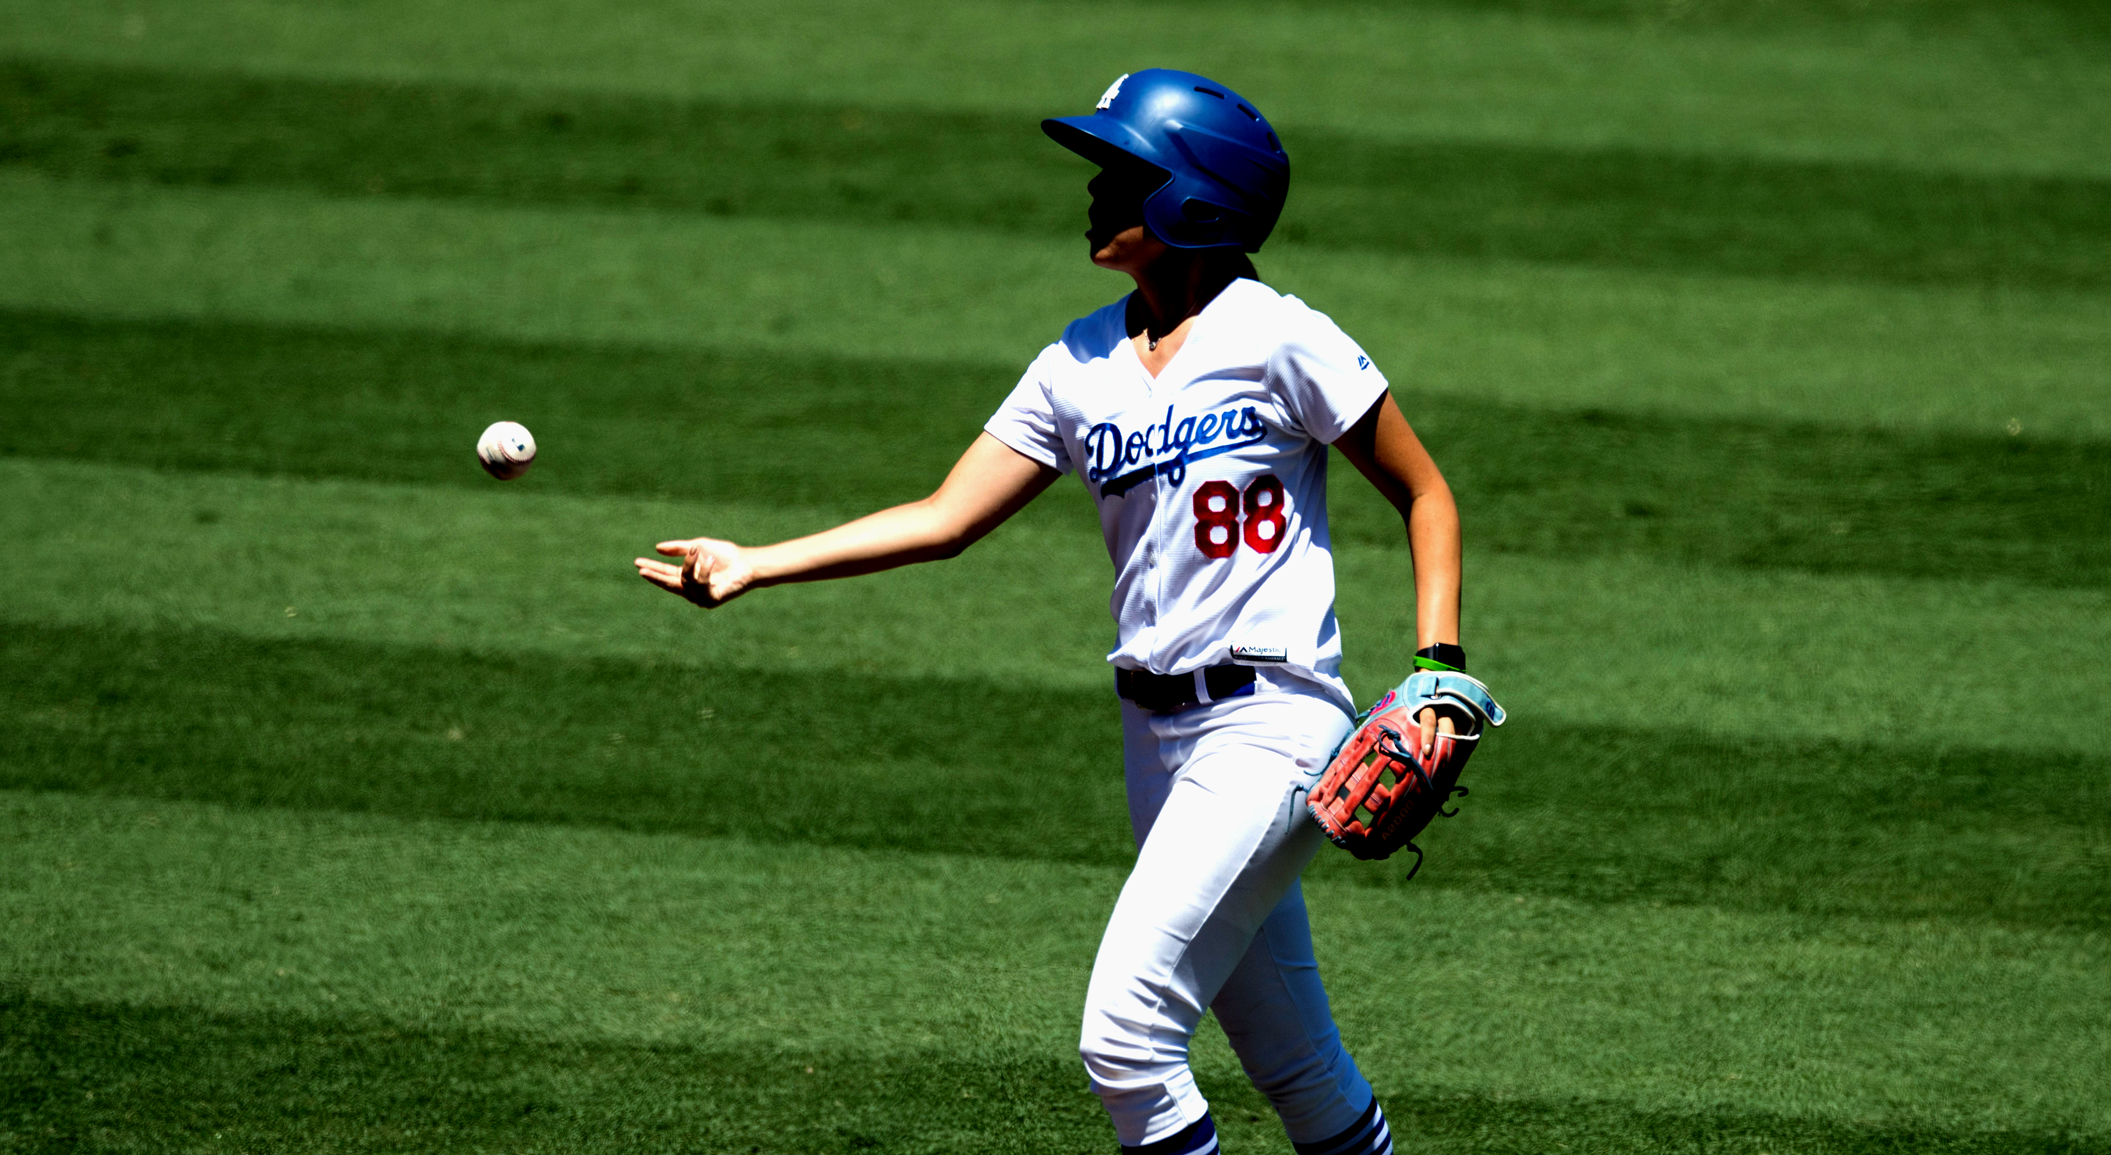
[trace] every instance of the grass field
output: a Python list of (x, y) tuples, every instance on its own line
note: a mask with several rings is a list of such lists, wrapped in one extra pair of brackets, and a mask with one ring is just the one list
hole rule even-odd
[[(1455, 3), (806, 3), (0, 0), (0, 1151), (1099, 1152), (1113, 1139), (1072, 1053), (1086, 971), (1129, 858), (1104, 616), (1108, 568), (1089, 506), (1068, 481), (959, 561), (692, 611), (632, 578), (629, 557), (677, 533), (773, 539), (926, 492), (1059, 324), (1125, 290), (1081, 259), (1084, 165), (1040, 137), (1035, 117), (1083, 109), (1116, 73), (1156, 63), (1222, 74), (1273, 115), (1298, 166), (1289, 213), (1258, 264), (1367, 345), (1460, 495), (1469, 540), (1466, 643), (1515, 718), (1475, 764), (1464, 816), (1433, 831), (1421, 877), (1323, 854), (1306, 885), (1343, 1033), (1383, 1096), (1405, 1153), (2111, 1153), (2111, 100), (2111, 17), (2086, 0), (1459, 0)], [(1412, 623), (1397, 519), (1348, 469), (1332, 492), (1351, 685), (1368, 695), (1401, 670)], [(1195, 1057), (1232, 1152), (1290, 1151), (1213, 1026)], [(522, 419), (544, 444), (534, 473), (501, 487), (473, 466), (477, 430)]]

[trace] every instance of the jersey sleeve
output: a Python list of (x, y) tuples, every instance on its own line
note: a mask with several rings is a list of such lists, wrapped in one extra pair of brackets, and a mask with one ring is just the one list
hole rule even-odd
[(1066, 473), (1072, 469), (1072, 463), (1056, 419), (1050, 388), (1049, 358), (1061, 349), (1053, 345), (1031, 364), (1015, 387), (984, 426), (984, 431), (1028, 458)]
[(1387, 381), (1363, 350), (1327, 317), (1307, 309), (1302, 323), (1294, 326), (1292, 334), (1273, 352), (1267, 372), (1274, 389), (1308, 436), (1331, 445), (1352, 427), (1389, 387)]

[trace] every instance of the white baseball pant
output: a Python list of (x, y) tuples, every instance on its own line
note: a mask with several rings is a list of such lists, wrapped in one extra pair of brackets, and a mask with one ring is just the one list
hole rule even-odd
[(1208, 1109), (1188, 1066), (1189, 1043), (1205, 1009), (1213, 1009), (1247, 1075), (1274, 1105), (1290, 1138), (1301, 1146), (1365, 1131), (1383, 1143), (1383, 1122), (1369, 1085), (1342, 1047), (1315, 962), (1298, 876), (1325, 839), (1304, 811), (1304, 797), (1352, 722), (1319, 687), (1266, 671), (1257, 693), (1159, 716), (1123, 701), (1127, 797), (1140, 853), (1107, 925), (1088, 988), (1080, 1049), (1094, 1089), (1104, 1102), (1124, 1148), (1161, 1143), (1202, 1121)]

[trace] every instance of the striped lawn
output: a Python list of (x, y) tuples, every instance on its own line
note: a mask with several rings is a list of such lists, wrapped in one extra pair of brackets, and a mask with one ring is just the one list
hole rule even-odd
[[(686, 210), (705, 214), (998, 228), (1051, 237), (1077, 235), (1076, 181), (1085, 163), (1048, 143), (1016, 113), (781, 104), (394, 82), (339, 82), (22, 62), (0, 67), (0, 97), (13, 116), (3, 144), (17, 164), (52, 174), (161, 184), (278, 185), (353, 196), (410, 195)], [(1298, 132), (1297, 191), (1278, 241), (1348, 250), (1523, 258), (1634, 267), (1927, 282), (2104, 287), (2111, 250), (2111, 181), (1931, 171), (1882, 163), (1825, 163), (1626, 149), (1597, 150), (1446, 140), (1400, 142), (1332, 129)]]
[[(1241, 88), (1284, 126), (1333, 127), (1395, 139), (1464, 138), (1587, 148), (1619, 147), (1881, 161), (1961, 171), (2111, 176), (2096, 111), (2111, 94), (2100, 7), (2083, 0), (2052, 4), (1882, 0), (1880, 12), (1851, 0), (1803, 0), (1820, 18), (1775, 20), (1729, 0), (1695, 3), (1728, 21), (1563, 19), (1614, 5), (1581, 0), (1395, 5), (1226, 3), (1200, 22), (1192, 5), (954, 0), (911, 8), (876, 0), (705, 7), (668, 0), (633, 0), (587, 8), (546, 0), (496, 6), (343, 0), (291, 10), (264, 0), (87, 0), (60, 6), (11, 1), (0, 25), (0, 42), (28, 57), (286, 75), (607, 90), (721, 99), (1007, 111), (1036, 119), (1052, 108), (1084, 109), (1115, 75), (1139, 68), (1135, 43), (1153, 44), (1152, 63), (1242, 77)], [(1922, 24), (1914, 16), (1944, 7), (1953, 18)], [(1678, 11), (1648, 4), (1649, 17)]]
[[(1153, 62), (1222, 72), (1273, 113), (1299, 163), (1294, 202), (1262, 271), (1338, 318), (1371, 349), (1459, 493), (1469, 529), (1467, 645), (1516, 718), (1475, 764), (1463, 816), (1432, 831), (1421, 878), (1324, 853), (1307, 882), (1339, 1019), (1409, 1147), (1436, 1152), (2111, 1152), (2111, 716), (2102, 656), (2111, 650), (2111, 303), (2110, 22), (2086, 2), (1508, 0), (1402, 5), (682, 5), (0, 2), (0, 911), (0, 1150), (1095, 1152), (1111, 1138), (1070, 1052), (1093, 941), (1129, 858), (1105, 652), (1107, 562), (1073, 481), (956, 562), (844, 584), (774, 590), (705, 616), (639, 584), (627, 560), (664, 535), (778, 538), (926, 491), (1056, 326), (1123, 289), (1080, 259), (1081, 165), (1038, 138), (1033, 116), (1083, 107), (1146, 41), (1177, 46)], [(1349, 679), (1366, 696), (1399, 675), (1412, 617), (1398, 520), (1345, 469), (1331, 490)], [(1233, 1152), (1289, 1149), (1215, 1030), (1195, 1058)], [(477, 428), (524, 419), (544, 443), (536, 471), (501, 488), (468, 461)]]
[[(822, 1084), (913, 1149), (954, 1149), (944, 1131), (1001, 1129), (996, 1149), (1037, 1150), (1022, 1114), (1071, 1144), (1097, 1145), (1103, 1124), (1079, 1109), (1080, 1076), (1053, 1064), (1074, 1041), (1074, 1004), (1120, 869), (480, 824), (456, 824), (8, 793), (1, 813), (33, 899), (10, 893), (7, 965), (38, 994), (11, 1007), (64, 1062), (114, 1066), (65, 1025), (101, 1018), (150, 1043), (126, 1077), (168, 1081), (211, 1102), (240, 1052), (186, 1070), (151, 1050), (224, 1037), (262, 1061), (291, 1046), (345, 1082), (382, 1065), (381, 1086), (446, 1078), (440, 1058), (391, 1055), (390, 1031), (419, 1051), (459, 1048), (498, 1085), (441, 1092), (394, 1125), (446, 1128), (449, 1099), (534, 1096), (540, 1081), (587, 1083), (588, 1098), (551, 1103), (557, 1127), (595, 1111), (624, 1115), (623, 1092), (697, 1102), (691, 1113), (643, 1112), (669, 1142), (753, 1137), (785, 1150), (837, 1120), (809, 1120), (771, 1138), (705, 1088), (725, 1079), (780, 1119), (800, 1063), (850, 1069)], [(1571, 902), (1430, 888), (1392, 892), (1314, 882), (1310, 896), (1346, 1035), (1439, 1143), (1501, 1150), (1541, 1129), (1644, 1131), (1659, 1112), (1740, 1145), (1774, 1138), (1808, 1149), (1877, 1147), (1905, 1128), (1940, 1146), (2057, 1151), (2106, 1126), (2100, 1083), (2109, 1072), (2099, 937), (2044, 931)], [(966, 1084), (957, 1100), (896, 1105), (885, 1079)], [(1499, 1101), (1518, 1096), (1522, 1135), (1478, 1137), (1458, 1124), (1503, 1125), (1503, 1110), (1474, 1102), (1473, 1088)], [(222, 1104), (232, 1126), (270, 1131), (283, 1106), (247, 1113)], [(1221, 1040), (1203, 1052), (1211, 1083), (1233, 1089)], [(515, 1064), (488, 1056), (510, 1036), (541, 1052)], [(95, 1107), (76, 1094), (73, 1112), (120, 1119), (130, 1104)], [(360, 1109), (350, 1102), (318, 1111), (327, 1126)], [(299, 1095), (315, 1092), (281, 1071), (271, 1081)], [(1443, 1109), (1465, 1089), (1465, 1121)]]
[[(717, 665), (992, 678), (1030, 686), (1106, 689), (1105, 554), (1092, 532), (1074, 525), (1074, 481), (960, 560), (849, 582), (779, 588), (705, 617), (639, 583), (628, 562), (665, 534), (706, 525), (752, 540), (825, 524), (827, 511), (567, 497), (348, 482), (175, 475), (69, 463), (12, 462), (1, 467), (0, 529), (16, 544), (0, 561), (17, 620), (209, 629), (265, 639), (332, 638), (503, 652), (616, 657), (702, 667)], [(1790, 715), (1796, 732), (1826, 737), (2105, 753), (2107, 728), (2098, 661), (2111, 628), (2105, 591), (1698, 568), (1644, 556), (1576, 563), (1495, 553), (1472, 558), (1476, 644), (1521, 714), (1586, 723), (1689, 727), (1748, 736), (1778, 734)], [(1346, 547), (1338, 561), (1349, 678), (1372, 697), (1405, 657), (1385, 639), (1411, 635), (1404, 548)], [(1988, 679), (1978, 660), (2031, 669), (2029, 678)], [(2034, 714), (2030, 727), (1993, 726), (1981, 715)], [(1973, 639), (1973, 662), (1951, 657), (1958, 639)], [(135, 548), (152, 566), (125, 564)], [(107, 549), (112, 562), (81, 565)]]
[[(305, 325), (412, 327), (534, 341), (613, 342), (946, 359), (1019, 365), (1060, 333), (1060, 323), (1118, 297), (1124, 285), (1079, 259), (1081, 241), (1026, 241), (1010, 233), (551, 207), (494, 207), (449, 201), (327, 198), (273, 190), (219, 192), (90, 183), (0, 174), (0, 256), (17, 274), (0, 285), (0, 306), (116, 317), (194, 317)], [(2111, 429), (2102, 364), (2111, 354), (2101, 296), (2065, 290), (1966, 287), (1921, 289), (1855, 282), (1803, 282), (1305, 250), (1287, 245), (1262, 259), (1272, 279), (1339, 319), (1403, 388), (1528, 403), (1998, 432), (2015, 420), (2025, 432), (2105, 436)]]

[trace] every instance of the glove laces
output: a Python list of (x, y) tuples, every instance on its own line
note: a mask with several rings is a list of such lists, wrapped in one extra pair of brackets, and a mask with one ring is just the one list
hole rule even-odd
[[(1397, 767), (1405, 766), (1427, 793), (1436, 794), (1436, 783), (1398, 730), (1383, 724), (1377, 727), (1381, 735), (1375, 745), (1376, 751)], [(1471, 793), (1467, 787), (1455, 784), (1438, 802), (1437, 815), (1444, 818), (1455, 817), (1459, 812), (1456, 807), (1446, 810), (1444, 804), (1455, 798)], [(1416, 853), (1416, 862), (1402, 881), (1411, 881), (1423, 866), (1424, 852), (1414, 841), (1408, 841), (1403, 847)], [(1478, 741), (1479, 734), (1469, 735), (1446, 735), (1456, 741)]]

